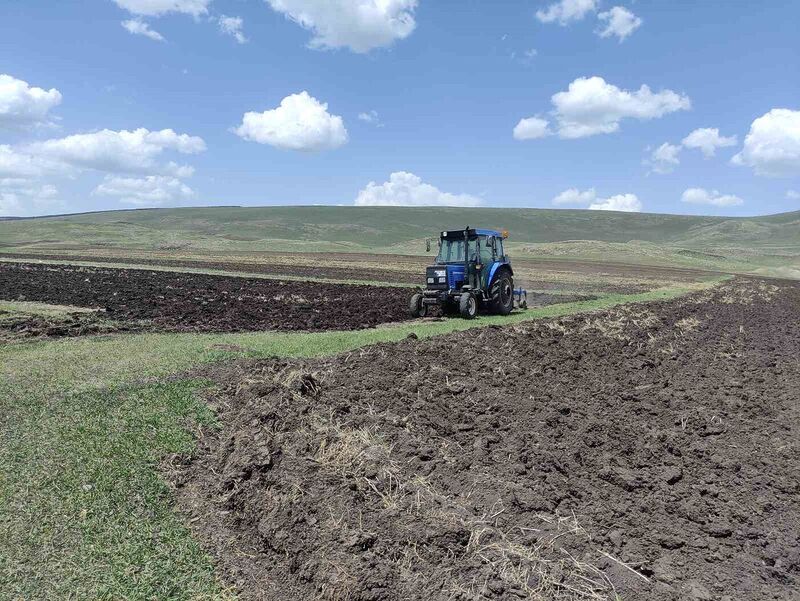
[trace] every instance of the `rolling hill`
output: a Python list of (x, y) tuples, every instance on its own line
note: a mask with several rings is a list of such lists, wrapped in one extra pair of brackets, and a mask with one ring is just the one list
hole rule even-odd
[(797, 268), (800, 264), (800, 211), (760, 217), (742, 218), (548, 209), (278, 206), (272, 207), (223, 207), (125, 210), (0, 221), (0, 251), (109, 248), (163, 251), (206, 252), (320, 251), (418, 253), (424, 249), (424, 239), (444, 230), (468, 225), (510, 229), (512, 249), (521, 254), (672, 264), (692, 264), (713, 267), (722, 260), (731, 270), (756, 271), (761, 268)]

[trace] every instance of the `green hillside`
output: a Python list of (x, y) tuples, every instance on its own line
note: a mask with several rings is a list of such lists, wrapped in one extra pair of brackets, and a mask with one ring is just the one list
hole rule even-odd
[(288, 252), (313, 251), (423, 253), (424, 239), (443, 229), (452, 229), (468, 225), (509, 229), (511, 247), (519, 256), (540, 256), (687, 265), (736, 271), (797, 269), (800, 265), (800, 211), (761, 217), (740, 218), (546, 209), (286, 206), (280, 207), (226, 207), (128, 210), (18, 220), (0, 221), (0, 251), (110, 248), (194, 253), (283, 251)]
[(329, 243), (355, 249), (379, 249), (431, 236), (439, 229), (470, 225), (510, 229), (514, 242), (545, 243), (572, 240), (593, 240), (605, 242), (628, 242), (634, 240), (706, 248), (710, 246), (755, 244), (760, 247), (800, 246), (800, 211), (764, 217), (738, 218), (542, 209), (340, 207), (228, 207), (115, 211), (0, 222), (0, 245), (103, 244), (139, 247), (177, 243), (198, 244), (202, 246), (274, 246), (268, 241), (285, 240), (295, 243), (325, 246)]

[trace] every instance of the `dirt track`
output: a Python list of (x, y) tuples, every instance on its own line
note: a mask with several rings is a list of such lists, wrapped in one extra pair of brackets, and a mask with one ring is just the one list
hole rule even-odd
[(192, 528), (216, 558), (226, 579), (240, 590), (243, 599), (461, 600), (492, 599), (561, 599), (734, 600), (797, 599), (800, 588), (800, 362), (800, 284), (786, 282), (738, 280), (720, 288), (667, 303), (632, 305), (605, 312), (371, 347), (327, 360), (245, 362), (213, 370), (221, 388), (214, 398), (223, 429), (205, 432), (194, 459), (175, 458), (167, 468)]
[(148, 328), (171, 331), (352, 330), (408, 319), (408, 290), (395, 288), (256, 279), (160, 271), (12, 263), (0, 263), (0, 298), (7, 300), (24, 300), (105, 309), (104, 318), (120, 322), (146, 323)]

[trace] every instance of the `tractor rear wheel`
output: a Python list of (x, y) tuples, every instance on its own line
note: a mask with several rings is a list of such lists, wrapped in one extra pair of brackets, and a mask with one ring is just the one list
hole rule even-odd
[(492, 311), (497, 314), (503, 315), (507, 315), (512, 311), (514, 303), (513, 283), (513, 279), (508, 271), (502, 271), (495, 279), (490, 290), (491, 304)]
[(412, 317), (425, 317), (427, 314), (427, 306), (422, 303), (422, 294), (416, 292), (411, 298), (409, 304), (409, 309)]
[(477, 314), (477, 300), (472, 293), (464, 293), (460, 295), (459, 304), (459, 311), (462, 317), (469, 319), (473, 319)]

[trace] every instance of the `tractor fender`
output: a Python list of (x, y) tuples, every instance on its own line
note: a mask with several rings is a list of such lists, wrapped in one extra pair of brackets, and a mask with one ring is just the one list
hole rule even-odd
[(487, 288), (491, 288), (492, 283), (495, 275), (499, 270), (508, 270), (509, 274), (513, 276), (513, 271), (509, 263), (496, 262), (492, 266), (489, 273), (489, 277), (487, 279)]

